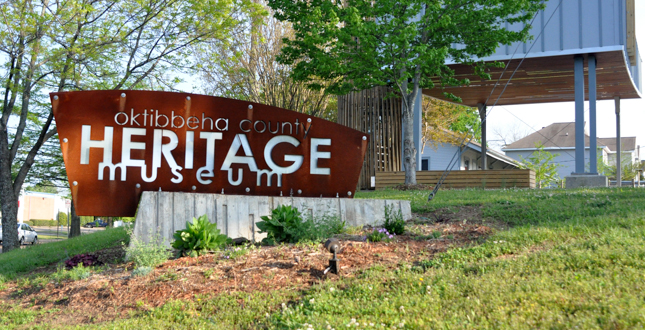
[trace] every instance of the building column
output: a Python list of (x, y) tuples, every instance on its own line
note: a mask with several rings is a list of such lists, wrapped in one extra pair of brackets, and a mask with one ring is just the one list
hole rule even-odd
[(578, 55), (574, 57), (574, 81), (575, 103), (575, 174), (583, 174), (585, 169), (584, 158), (585, 143), (584, 136), (584, 103), (585, 99), (584, 90), (584, 60), (582, 56)]
[(589, 154), (590, 160), (590, 174), (598, 174), (597, 165), (597, 145), (596, 101), (597, 97), (596, 88), (596, 60), (595, 55), (588, 55), (588, 73), (589, 109), (590, 131), (590, 150)]
[(413, 130), (413, 137), (416, 151), (416, 157), (417, 171), (421, 171), (421, 159), (422, 151), (421, 153), (422, 141), (422, 124), (423, 120), (422, 113), (422, 107), (423, 95), (420, 88), (416, 101), (414, 109), (413, 118), (414, 125)]
[(616, 177), (617, 187), (622, 186), (622, 174), (621, 153), (622, 155), (621, 146), (621, 140), (620, 117), (620, 97), (615, 95), (615, 102), (616, 124)]
[(487, 149), (486, 126), (486, 120), (487, 104), (478, 103), (478, 107), (481, 123), (481, 170), (488, 170), (487, 161)]

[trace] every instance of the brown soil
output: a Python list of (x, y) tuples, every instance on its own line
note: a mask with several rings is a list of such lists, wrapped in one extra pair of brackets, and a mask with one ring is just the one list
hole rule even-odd
[[(477, 207), (467, 207), (457, 210), (440, 210), (431, 214), (421, 214), (407, 224), (407, 233), (396, 237), (395, 241), (374, 243), (364, 242), (364, 234), (371, 231), (369, 227), (354, 235), (340, 235), (341, 250), (338, 256), (341, 266), (340, 276), (330, 273), (324, 273), (331, 255), (322, 245), (314, 247), (290, 245), (271, 247), (259, 247), (234, 260), (227, 259), (221, 252), (193, 258), (186, 257), (168, 261), (146, 276), (132, 276), (133, 265), (129, 263), (113, 263), (123, 257), (123, 249), (117, 247), (98, 252), (102, 260), (109, 263), (107, 269), (83, 280), (60, 283), (49, 283), (44, 287), (19, 287), (16, 282), (9, 283), (6, 289), (0, 292), (0, 300), (6, 303), (36, 309), (53, 309), (57, 311), (48, 314), (49, 321), (59, 325), (68, 325), (101, 322), (128, 316), (133, 311), (142, 311), (159, 306), (172, 299), (194, 299), (195, 295), (212, 295), (240, 291), (245, 292), (288, 289), (293, 290), (304, 289), (317, 283), (353, 277), (360, 271), (378, 264), (393, 269), (404, 263), (409, 264), (430, 258), (434, 254), (455, 246), (461, 246), (484, 238), (492, 232), (490, 223), (482, 224), (481, 213)], [(442, 232), (441, 239), (432, 239), (432, 232)], [(39, 271), (52, 271), (52, 266)]]

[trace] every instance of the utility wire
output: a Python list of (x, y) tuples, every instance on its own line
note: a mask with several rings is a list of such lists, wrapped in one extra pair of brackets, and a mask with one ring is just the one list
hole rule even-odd
[[(504, 93), (515, 74), (526, 58), (534, 46), (536, 42), (544, 32), (545, 28), (549, 23), (561, 5), (563, 0), (560, 0), (557, 7), (553, 11), (546, 23), (543, 25), (539, 34), (533, 41), (530, 48), (527, 50), (522, 59), (513, 72), (507, 81), (503, 89), (489, 110), (484, 117), (481, 124), (484, 125), (489, 114), (497, 104), (499, 100)], [(467, 142), (465, 136), (456, 152), (453, 156), (446, 169), (438, 181), (433, 190), (428, 197), (428, 201), (432, 200), (443, 183), (456, 164), (461, 159), (461, 155), (467, 144), (473, 140), (474, 136), (470, 136)], [(490, 99), (494, 91), (498, 85), (513, 59), (519, 48), (520, 43), (518, 43), (513, 53), (507, 63), (507, 64), (490, 93), (484, 105), (486, 105)], [(533, 23), (537, 17), (538, 12), (537, 11), (531, 21), (530, 25), (533, 25)]]

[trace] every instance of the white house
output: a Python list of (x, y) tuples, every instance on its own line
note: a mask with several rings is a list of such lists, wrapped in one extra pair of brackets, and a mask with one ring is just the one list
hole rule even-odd
[[(475, 142), (471, 142), (461, 147), (457, 145), (448, 143), (441, 143), (436, 148), (426, 145), (421, 154), (421, 170), (446, 170), (453, 159), (458, 156), (459, 149), (462, 148), (462, 151), (458, 161), (453, 162), (452, 170), (474, 170), (481, 169), (480, 161), (481, 157), (481, 145)], [(514, 160), (494, 150), (487, 149), (487, 159), (488, 169), (513, 169), (517, 167)]]
[[(575, 123), (569, 122), (567, 123), (555, 123), (543, 128), (540, 130), (506, 146), (501, 150), (509, 157), (516, 160), (525, 159), (537, 150), (536, 145), (541, 144), (544, 146), (544, 150), (556, 154), (553, 162), (560, 165), (558, 169), (558, 173), (561, 178), (571, 175), (575, 170)], [(616, 138), (597, 138), (597, 147), (598, 163), (602, 162), (609, 165), (615, 165), (616, 143)], [(623, 159), (627, 158), (633, 161), (639, 161), (635, 137), (625, 137), (621, 139)], [(585, 131), (585, 162), (588, 171), (589, 163), (589, 136)]]

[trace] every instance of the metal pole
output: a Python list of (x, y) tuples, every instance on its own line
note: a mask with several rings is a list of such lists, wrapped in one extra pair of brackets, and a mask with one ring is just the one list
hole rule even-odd
[(594, 55), (588, 55), (588, 81), (589, 85), (588, 89), (589, 93), (589, 109), (590, 131), (590, 149), (589, 153), (590, 167), (590, 174), (598, 174), (597, 165), (597, 141), (596, 118), (596, 101), (597, 97), (596, 90), (596, 59)]
[(486, 122), (486, 114), (487, 108), (486, 104), (479, 103), (478, 106), (481, 123), (481, 170), (487, 170), (488, 166), (487, 165), (487, 153)]
[(621, 141), (620, 118), (620, 96), (615, 96), (615, 102), (616, 124), (616, 182), (617, 182), (616, 186), (618, 187), (622, 186), (622, 174), (621, 153), (622, 153), (621, 148)]
[(584, 102), (585, 98), (584, 93), (584, 61), (583, 57), (578, 55), (574, 57), (574, 81), (575, 103), (575, 173), (580, 174), (584, 174), (584, 151), (585, 147), (584, 134)]

